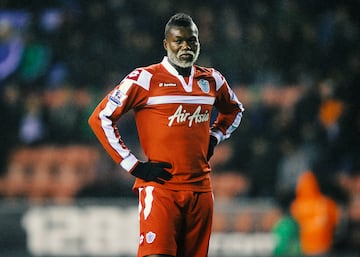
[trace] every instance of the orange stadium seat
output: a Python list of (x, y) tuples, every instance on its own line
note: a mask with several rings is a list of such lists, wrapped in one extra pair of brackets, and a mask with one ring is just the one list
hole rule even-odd
[(32, 201), (42, 201), (51, 200), (62, 201), (72, 199), (81, 188), (94, 180), (96, 175), (96, 163), (99, 157), (98, 149), (88, 146), (84, 146), (73, 145), (64, 147), (48, 146), (44, 146), (32, 148), (19, 148), (11, 155), (7, 171), (2, 181), (2, 186), (1, 193), (6, 197), (12, 197), (16, 198), (21, 197), (26, 198)]
[(32, 172), (33, 164), (31, 161), (32, 157), (32, 152), (28, 149), (24, 148), (20, 148), (13, 152), (9, 160), (9, 163), (3, 181), (3, 188), (2, 190), (5, 197), (25, 197), (27, 193), (29, 184), (29, 179), (28, 179)]

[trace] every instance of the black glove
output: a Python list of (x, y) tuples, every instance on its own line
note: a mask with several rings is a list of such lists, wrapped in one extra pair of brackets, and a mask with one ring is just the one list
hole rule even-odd
[(154, 181), (161, 184), (164, 184), (164, 180), (169, 180), (172, 178), (172, 174), (166, 171), (165, 172), (165, 168), (172, 168), (172, 165), (168, 163), (162, 162), (152, 162), (148, 161), (150, 162), (139, 162), (136, 166), (131, 173), (133, 175), (146, 181)]
[(214, 153), (214, 149), (217, 144), (217, 138), (214, 136), (210, 135), (210, 140), (208, 148), (207, 158), (208, 162)]

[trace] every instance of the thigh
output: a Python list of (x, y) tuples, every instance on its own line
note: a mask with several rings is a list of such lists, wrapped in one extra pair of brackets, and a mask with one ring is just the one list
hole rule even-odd
[(178, 231), (181, 227), (182, 219), (181, 212), (177, 205), (175, 200), (176, 192), (153, 187), (152, 185), (139, 189), (139, 214), (140, 234), (140, 238), (138, 252), (138, 257), (156, 255), (163, 255), (176, 256), (177, 243), (176, 240)]
[(178, 251), (176, 256), (181, 257), (195, 256), (200, 257), (206, 257), (208, 254), (209, 242), (212, 229), (213, 209), (213, 195), (211, 192), (199, 193), (194, 192), (193, 196), (187, 209), (184, 236), (184, 240), (179, 242), (178, 247)]

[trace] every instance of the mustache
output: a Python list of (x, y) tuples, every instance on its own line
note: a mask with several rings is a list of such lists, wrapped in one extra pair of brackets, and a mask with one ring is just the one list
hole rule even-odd
[(193, 58), (195, 56), (195, 52), (191, 51), (182, 51), (177, 54), (178, 57), (182, 55), (183, 54), (188, 54), (192, 56)]

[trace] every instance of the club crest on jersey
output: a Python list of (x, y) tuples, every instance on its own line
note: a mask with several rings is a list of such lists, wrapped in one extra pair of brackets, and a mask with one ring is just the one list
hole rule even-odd
[(115, 90), (108, 98), (110, 102), (111, 102), (118, 106), (121, 106), (123, 101), (127, 98), (127, 96), (119, 90)]
[(205, 93), (209, 93), (210, 91), (210, 86), (208, 81), (204, 79), (200, 79), (197, 83), (201, 90)]

